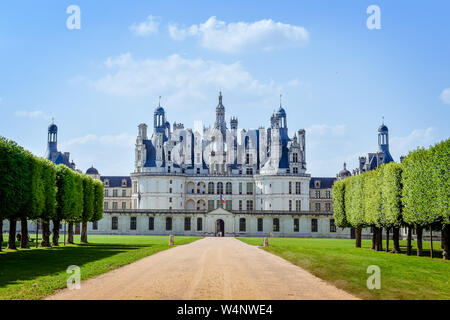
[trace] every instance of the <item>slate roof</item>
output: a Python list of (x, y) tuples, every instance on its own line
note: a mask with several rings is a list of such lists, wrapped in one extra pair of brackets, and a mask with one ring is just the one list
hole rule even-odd
[(334, 183), (336, 180), (336, 178), (326, 177), (311, 177), (310, 184), (310, 189), (315, 189), (315, 181), (319, 180), (320, 182), (320, 189), (326, 189), (331, 188)]
[(115, 188), (122, 187), (122, 180), (125, 179), (126, 179), (127, 183), (127, 188), (131, 188), (131, 178), (128, 176), (101, 176), (100, 178), (103, 183), (107, 178), (109, 181), (109, 188)]

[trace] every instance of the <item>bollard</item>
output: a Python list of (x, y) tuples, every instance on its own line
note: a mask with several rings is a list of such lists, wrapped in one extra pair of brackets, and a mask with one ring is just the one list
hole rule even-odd
[(174, 237), (175, 236), (171, 235), (169, 237), (169, 246), (173, 246), (174, 244)]
[(269, 245), (268, 237), (264, 237), (263, 247), (268, 247)]

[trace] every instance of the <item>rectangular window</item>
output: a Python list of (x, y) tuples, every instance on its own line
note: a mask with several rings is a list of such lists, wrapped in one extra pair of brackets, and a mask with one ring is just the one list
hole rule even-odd
[(258, 218), (257, 224), (258, 232), (263, 232), (263, 220), (262, 218)]
[(247, 176), (248, 175), (252, 175), (253, 173), (253, 169), (251, 168), (247, 168), (246, 171)]
[(169, 217), (167, 218), (166, 219), (166, 231), (171, 231), (172, 229), (172, 219), (173, 218)]
[(242, 194), (242, 188), (243, 190), (242, 183), (243, 182), (240, 182), (239, 185), (239, 194)]
[(327, 203), (325, 204), (326, 208), (325, 208), (327, 212), (331, 211), (331, 203)]
[(294, 232), (299, 232), (299, 220), (300, 219), (296, 218), (294, 220)]
[(118, 197), (118, 190), (117, 189), (113, 189), (113, 197)]
[(336, 232), (336, 228), (335, 221), (334, 219), (330, 219), (330, 232)]
[(318, 223), (317, 219), (312, 219), (311, 222), (311, 232), (318, 232)]
[(208, 200), (208, 210), (210, 211), (214, 210), (214, 200)]
[(94, 230), (98, 230), (98, 223), (96, 220), (94, 223), (93, 221), (92, 229)]
[(320, 199), (320, 190), (316, 190), (315, 193), (315, 197), (316, 199)]
[(200, 168), (197, 168), (197, 174), (200, 174)]
[(122, 197), (126, 197), (127, 195), (126, 189), (122, 189)]
[(292, 211), (292, 200), (289, 200), (289, 211)]
[(185, 217), (184, 222), (184, 230), (186, 231), (190, 231), (191, 229), (191, 218), (189, 217)]
[(126, 202), (122, 202), (122, 209), (126, 209)]
[(223, 204), (222, 200), (218, 199), (220, 200), (216, 200), (216, 207), (219, 208), (223, 208)]
[(137, 221), (136, 217), (131, 217), (130, 220), (130, 230), (136, 230), (137, 225), (136, 221)]
[(298, 154), (297, 153), (293, 153), (293, 162), (296, 163), (298, 162)]
[(245, 232), (246, 230), (246, 219), (244, 218), (240, 218), (239, 225), (239, 231), (241, 232)]
[(279, 232), (280, 230), (279, 220), (278, 218), (274, 218), (273, 221), (273, 231), (275, 232)]
[(133, 193), (138, 193), (138, 185), (137, 181), (134, 181), (133, 184)]
[(104, 210), (108, 210), (108, 202), (104, 202)]
[(232, 200), (226, 200), (226, 210), (231, 211), (232, 209)]
[(293, 171), (294, 174), (298, 174), (298, 169), (299, 168), (295, 167), (294, 166)]
[(112, 230), (117, 230), (118, 228), (118, 217), (112, 217)]
[(109, 189), (105, 189), (104, 191), (104, 195), (105, 197), (109, 197)]
[(300, 212), (301, 210), (301, 200), (296, 200), (296, 212)]
[(296, 194), (301, 194), (301, 182), (296, 182)]
[(202, 218), (197, 218), (197, 231), (202, 231)]
[(252, 211), (253, 209), (253, 200), (247, 200), (246, 204), (247, 206), (247, 211)]
[(252, 195), (253, 193), (253, 183), (249, 182), (247, 184), (247, 193), (248, 195)]
[(320, 212), (321, 211), (321, 207), (320, 203), (315, 203), (315, 210), (316, 212)]
[(113, 209), (118, 209), (118, 203), (117, 202), (113, 202)]
[(289, 194), (292, 194), (292, 182), (289, 182)]
[(326, 192), (326, 198), (329, 199), (331, 198), (331, 193), (328, 189)]
[(148, 228), (150, 230), (154, 230), (154, 217), (149, 217), (149, 221)]

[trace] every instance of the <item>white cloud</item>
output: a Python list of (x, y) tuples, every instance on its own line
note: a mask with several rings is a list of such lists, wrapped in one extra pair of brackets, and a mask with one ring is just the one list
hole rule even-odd
[(409, 135), (402, 137), (392, 137), (389, 142), (390, 146), (390, 150), (393, 156), (395, 161), (398, 161), (398, 158), (403, 155), (406, 156), (410, 151), (414, 150), (418, 147), (429, 147), (435, 140), (435, 128), (430, 127), (425, 129), (416, 129), (412, 131)]
[[(243, 67), (240, 62), (228, 64), (202, 59), (186, 59), (178, 55), (172, 55), (162, 59), (151, 59), (135, 60), (129, 52), (116, 57), (108, 57), (104, 64), (107, 70), (107, 74), (91, 83), (96, 89), (111, 95), (132, 97), (141, 96), (151, 96), (156, 97), (160, 95), (164, 96), (165, 103), (174, 107), (179, 106), (184, 106), (188, 103), (195, 105), (207, 101), (210, 94), (219, 90), (232, 91), (234, 95), (238, 92), (250, 99), (256, 100), (255, 97), (277, 96), (287, 84), (278, 84), (271, 80), (263, 83), (257, 80), (247, 71)], [(299, 85), (300, 81), (296, 80), (289, 85)]]
[(440, 99), (446, 104), (450, 104), (450, 88), (447, 88), (443, 90), (440, 96)]
[(244, 22), (228, 23), (218, 20), (213, 16), (204, 23), (184, 28), (180, 28), (174, 24), (169, 24), (169, 33), (173, 40), (183, 40), (187, 37), (198, 37), (201, 45), (206, 48), (224, 52), (239, 52), (249, 50), (272, 50), (276, 48), (296, 47), (307, 44), (309, 40), (309, 33), (305, 28), (279, 22), (275, 22), (270, 19), (261, 20), (251, 23)]
[(98, 169), (101, 175), (129, 175), (133, 171), (134, 155), (134, 148), (136, 136), (128, 133), (120, 133), (100, 136), (93, 134), (89, 134), (64, 141), (59, 143), (58, 150), (67, 151), (71, 153), (71, 158), (75, 161), (77, 168), (85, 171), (92, 166)]
[(130, 26), (130, 30), (136, 35), (144, 37), (149, 35), (158, 33), (159, 29), (159, 20), (158, 18), (151, 15), (149, 15), (145, 21), (138, 23), (134, 23), (134, 24)]
[(341, 136), (345, 134), (346, 130), (346, 125), (335, 125), (319, 124), (317, 125), (313, 125), (306, 129), (306, 133), (311, 136), (314, 137), (329, 135), (337, 136)]
[(25, 110), (19, 110), (14, 113), (16, 117), (34, 118), (40, 118), (49, 119), (50, 117), (43, 112), (44, 111), (38, 110), (29, 111)]

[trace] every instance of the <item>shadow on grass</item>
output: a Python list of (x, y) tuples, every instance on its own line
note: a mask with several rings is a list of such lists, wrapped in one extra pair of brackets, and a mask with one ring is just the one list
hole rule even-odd
[(81, 266), (87, 263), (99, 260), (125, 252), (139, 249), (153, 247), (149, 244), (142, 245), (106, 244), (96, 243), (94, 244), (86, 244), (70, 246), (62, 246), (49, 248), (35, 249), (23, 249), (0, 254), (0, 288), (16, 283), (20, 281), (31, 280), (41, 276), (54, 275), (65, 271), (71, 265)]

